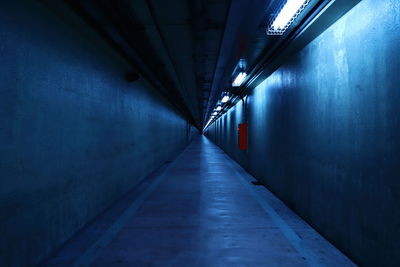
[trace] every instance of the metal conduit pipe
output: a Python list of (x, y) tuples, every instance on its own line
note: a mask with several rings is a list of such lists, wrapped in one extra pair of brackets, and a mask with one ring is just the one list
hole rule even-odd
[[(190, 101), (189, 97), (187, 93), (188, 91), (181, 79), (179, 75), (173, 60), (164, 35), (160, 26), (160, 24), (157, 18), (155, 9), (153, 4), (151, 0), (146, 0), (146, 5), (148, 9), (153, 23), (160, 39), (161, 46), (162, 46), (167, 56), (169, 62), (171, 66), (173, 75), (178, 82), (180, 87), (184, 91), (180, 91), (183, 98), (186, 100), (186, 103), (190, 103)], [(190, 109), (188, 108), (192, 115), (194, 118), (194, 115)], [(184, 97), (182, 94), (185, 93)]]
[[(165, 87), (165, 84), (159, 79), (161, 78), (155, 76), (144, 61), (141, 56), (136, 53), (134, 49), (130, 49), (128, 54), (121, 46), (121, 44), (117, 43), (110, 35), (108, 31), (104, 28), (102, 24), (98, 22), (90, 11), (79, 1), (67, 1), (68, 5), (87, 23), (106, 41), (110, 44), (113, 49), (114, 49), (129, 62), (152, 87), (164, 98), (180, 113), (186, 118), (188, 122), (198, 128), (198, 126), (192, 114), (186, 106), (185, 103), (175, 88), (171, 88)], [(118, 26), (118, 24), (110, 14), (108, 18), (112, 22), (116, 29), (118, 29), (118, 34), (120, 34), (127, 44), (130, 45), (130, 40), (122, 30)], [(169, 95), (165, 92), (171, 93)]]

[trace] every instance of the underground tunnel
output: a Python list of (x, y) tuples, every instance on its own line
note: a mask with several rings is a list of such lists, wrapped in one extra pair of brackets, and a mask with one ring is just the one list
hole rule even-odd
[(0, 9), (0, 266), (140, 266), (400, 266), (400, 56), (400, 2), (395, 0), (14, 0), (1, 0)]

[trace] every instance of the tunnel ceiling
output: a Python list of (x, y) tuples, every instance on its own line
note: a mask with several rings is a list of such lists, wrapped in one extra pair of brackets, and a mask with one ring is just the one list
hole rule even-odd
[(230, 86), (232, 77), (232, 73), (241, 57), (247, 60), (250, 67), (255, 64), (264, 53), (283, 37), (267, 36), (265, 30), (270, 15), (283, 2), (279, 0), (249, 0), (245, 1), (225, 0), (123, 0), (116, 1), (99, 0), (74, 0), (67, 3), (132, 63), (134, 70), (151, 83), (157, 89), (193, 124), (201, 129), (220, 97), (222, 91), (231, 90)]

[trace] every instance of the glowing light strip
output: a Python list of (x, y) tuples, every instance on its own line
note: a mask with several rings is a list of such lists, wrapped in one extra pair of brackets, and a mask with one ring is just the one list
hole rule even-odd
[(226, 95), (222, 98), (221, 103), (227, 103), (229, 101), (230, 97), (227, 95)]
[(244, 72), (240, 72), (233, 82), (232, 85), (233, 87), (237, 87), (241, 86), (241, 85), (246, 77), (248, 75)]
[(272, 23), (269, 27), (267, 31), (268, 36), (269, 35), (282, 35), (289, 27), (292, 23), (304, 9), (310, 1), (311, 0), (287, 0), (286, 4), (283, 7), (275, 18)]

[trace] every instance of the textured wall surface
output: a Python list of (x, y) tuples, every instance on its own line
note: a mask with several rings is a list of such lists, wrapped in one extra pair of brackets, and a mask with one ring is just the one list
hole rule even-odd
[(142, 81), (128, 83), (123, 79), (125, 71), (129, 70), (128, 65), (115, 54), (82, 23), (69, 21), (37, 1), (2, 1), (0, 11), (0, 252), (0, 266), (27, 266), (39, 262), (64, 241), (152, 171), (186, 146), (194, 129)]
[(297, 54), (256, 88), (248, 98), (249, 151), (239, 151), (237, 144), (237, 124), (243, 121), (243, 105), (239, 103), (208, 129), (207, 135), (312, 225), (357, 263), (367, 266), (400, 266), (400, 260), (400, 103), (400, 56), (400, 1), (364, 0)]

